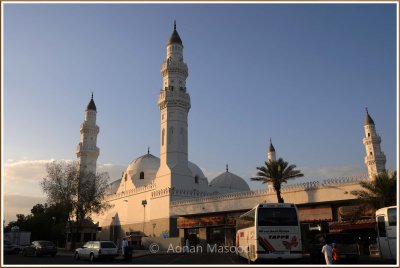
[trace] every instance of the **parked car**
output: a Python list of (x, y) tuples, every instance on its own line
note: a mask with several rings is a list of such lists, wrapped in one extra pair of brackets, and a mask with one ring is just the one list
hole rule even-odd
[(7, 240), (2, 241), (4, 242), (4, 253), (7, 254), (17, 254), (21, 251), (21, 247), (18, 245), (11, 243), (11, 241)]
[(79, 260), (80, 259), (88, 259), (92, 262), (93, 262), (98, 259), (107, 259), (112, 260), (116, 257), (118, 256), (118, 249), (114, 242), (110, 241), (90, 241), (85, 243), (82, 247), (76, 249), (75, 252), (75, 259)]
[(324, 257), (321, 251), (325, 241), (329, 244), (334, 243), (336, 244), (336, 248), (339, 256), (339, 263), (346, 263), (350, 262), (355, 263), (357, 262), (360, 254), (359, 247), (353, 234), (347, 233), (324, 233), (320, 234), (317, 234), (314, 238), (310, 245), (310, 255), (311, 259), (315, 262), (322, 263), (324, 262)]
[(57, 247), (52, 242), (43, 240), (38, 240), (40, 241), (34, 241), (29, 245), (23, 248), (22, 253), (25, 256), (34, 256), (51, 255), (53, 258), (57, 253)]

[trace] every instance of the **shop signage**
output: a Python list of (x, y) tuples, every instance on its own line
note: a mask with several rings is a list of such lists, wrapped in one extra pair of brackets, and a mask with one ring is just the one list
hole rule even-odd
[(213, 226), (230, 225), (234, 225), (234, 221), (235, 217), (234, 216), (216, 215), (218, 216), (214, 216), (192, 217), (179, 217), (177, 220), (177, 227), (180, 228), (191, 228), (204, 227)]
[(299, 217), (300, 221), (304, 222), (305, 221), (333, 221), (332, 210), (330, 206), (323, 206), (325, 207), (320, 206), (322, 207), (308, 208), (300, 208), (298, 209)]

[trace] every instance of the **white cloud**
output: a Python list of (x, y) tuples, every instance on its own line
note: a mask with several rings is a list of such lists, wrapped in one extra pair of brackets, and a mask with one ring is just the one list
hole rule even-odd
[(305, 176), (305, 178), (307, 178), (311, 180), (321, 180), (323, 179), (334, 178), (351, 177), (365, 175), (367, 172), (366, 168), (362, 168), (357, 166), (339, 166), (337, 167), (323, 167), (319, 168), (303, 167), (298, 167), (302, 172)]
[[(19, 160), (7, 159), (3, 165), (4, 171), (3, 175), (4, 189), (3, 187), (4, 209), (4, 220), (8, 221), (16, 219), (15, 214), (30, 214), (30, 210), (35, 204), (46, 202), (46, 197), (41, 190), (40, 183), (46, 175), (46, 165), (55, 159), (41, 160)], [(98, 164), (98, 172), (108, 172), (110, 176), (110, 182), (120, 178), (122, 172), (125, 168), (124, 166), (107, 163), (108, 164)], [(68, 162), (73, 160), (62, 160)]]
[(107, 163), (103, 164), (102, 165), (101, 163), (97, 165), (97, 172), (108, 172), (110, 178), (110, 182), (120, 179), (121, 177), (122, 172), (125, 171), (126, 167), (126, 166), (119, 165)]
[(3, 199), (4, 199), (3, 206), (3, 210), (4, 216), (3, 220), (5, 220), (6, 224), (10, 221), (16, 220), (16, 214), (20, 214), (29, 215), (31, 210), (33, 206), (39, 203), (45, 203), (45, 196), (29, 196), (17, 194), (4, 194)]

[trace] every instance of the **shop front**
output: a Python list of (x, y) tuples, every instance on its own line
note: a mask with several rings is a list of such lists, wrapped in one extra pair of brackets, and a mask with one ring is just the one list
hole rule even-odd
[(205, 246), (207, 245), (230, 246), (235, 245), (235, 219), (244, 212), (234, 212), (232, 213), (221, 213), (208, 215), (204, 215), (182, 216), (177, 219), (177, 225), (179, 230), (179, 234), (182, 239), (191, 246), (201, 245)]

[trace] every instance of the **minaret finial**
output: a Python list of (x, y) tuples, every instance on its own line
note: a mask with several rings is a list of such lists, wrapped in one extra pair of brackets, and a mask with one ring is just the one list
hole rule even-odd
[(150, 154), (150, 147), (148, 145), (148, 154)]
[(368, 113), (368, 107), (365, 107), (366, 111), (367, 115)]
[(93, 90), (92, 92), (91, 99), (93, 99)]
[(176, 20), (174, 20), (174, 30), (176, 30)]
[(226, 172), (228, 172), (228, 164), (226, 164)]

